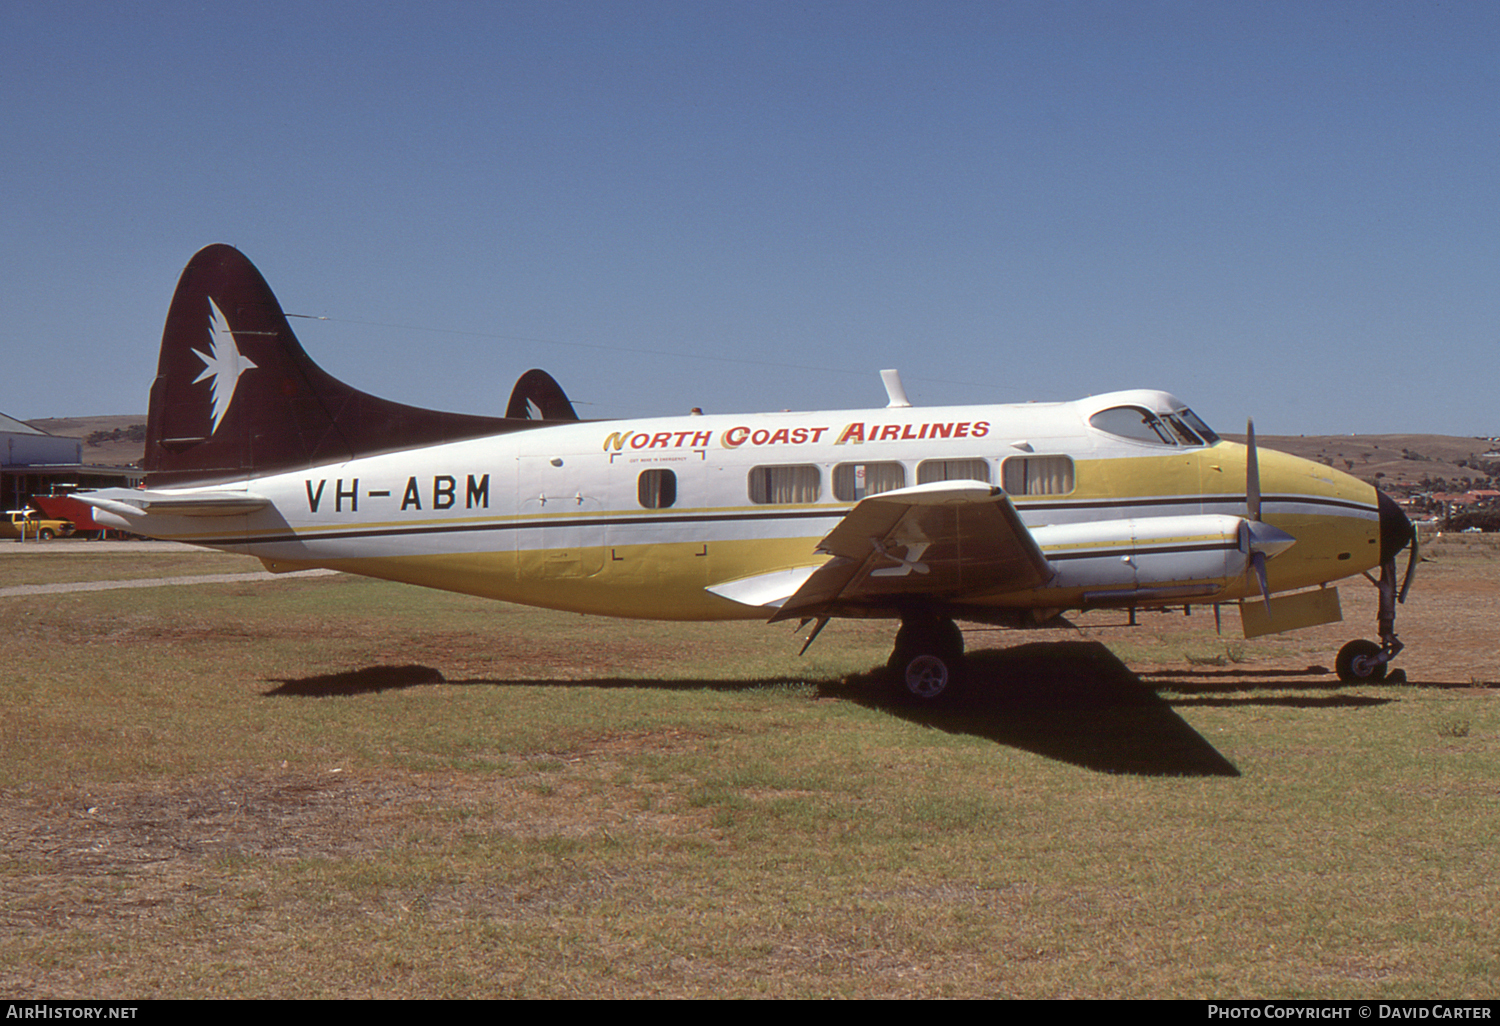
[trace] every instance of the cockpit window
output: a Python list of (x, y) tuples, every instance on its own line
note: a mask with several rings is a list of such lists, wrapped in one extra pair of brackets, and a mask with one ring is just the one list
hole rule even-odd
[(1167, 415), (1164, 419), (1171, 427), (1182, 444), (1191, 446), (1202, 445), (1202, 440), (1185, 424), (1175, 415)]
[(1141, 407), (1131, 406), (1108, 408), (1095, 414), (1089, 419), (1092, 426), (1107, 433), (1136, 441), (1154, 444), (1176, 445), (1172, 431), (1152, 412)]
[(1202, 438), (1205, 443), (1211, 445), (1216, 443), (1221, 439), (1199, 417), (1190, 410), (1184, 409), (1176, 414), (1191, 427), (1194, 432)]
[(1166, 414), (1159, 414), (1139, 406), (1120, 406), (1101, 411), (1090, 417), (1090, 424), (1097, 429), (1117, 436), (1144, 443), (1174, 446), (1197, 446), (1214, 444), (1220, 439), (1191, 411), (1185, 409)]

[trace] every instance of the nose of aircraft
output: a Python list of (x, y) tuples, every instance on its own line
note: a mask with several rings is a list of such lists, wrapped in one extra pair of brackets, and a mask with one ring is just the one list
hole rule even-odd
[(1383, 564), (1392, 560), (1414, 540), (1415, 532), (1412, 523), (1396, 502), (1383, 492), (1378, 492), (1378, 500), (1381, 546), (1381, 560)]

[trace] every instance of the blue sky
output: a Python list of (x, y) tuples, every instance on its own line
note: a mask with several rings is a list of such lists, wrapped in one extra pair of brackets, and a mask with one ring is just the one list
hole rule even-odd
[(313, 358), (351, 384), (399, 401), (476, 413), (501, 413), (516, 376), (535, 365), (553, 372), (586, 417), (884, 406), (878, 369), (897, 366), (918, 405), (1063, 399), (1133, 386), (1174, 391), (1220, 430), (1239, 431), (1250, 414), (1262, 433), (1417, 432), (1499, 435), (1500, 325), (1500, 4), (1332, 2), (572, 2), (0, 3), (0, 194), (3, 198), (0, 411), (22, 418), (143, 412), (166, 308), (181, 267), (201, 245), (227, 241), (258, 265), (289, 312), (330, 318), (292, 322)]

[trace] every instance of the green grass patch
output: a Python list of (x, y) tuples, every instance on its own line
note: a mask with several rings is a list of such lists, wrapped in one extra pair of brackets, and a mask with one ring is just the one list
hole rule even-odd
[(1347, 689), (1304, 671), (1313, 643), (1279, 639), (1233, 658), (1207, 616), (1158, 618), (1106, 648), (1102, 632), (970, 636), (975, 655), (978, 684), (955, 709), (925, 714), (889, 705), (876, 678), (890, 647), (891, 624), (834, 623), (804, 659), (790, 633), (760, 624), (635, 624), (530, 610), (371, 581), (328, 577), (3, 599), (9, 632), (0, 738), (0, 984), (12, 998), (286, 997), (1488, 997), (1500, 968), (1494, 844), (1500, 809), (1500, 716), (1492, 693), (1463, 682)]

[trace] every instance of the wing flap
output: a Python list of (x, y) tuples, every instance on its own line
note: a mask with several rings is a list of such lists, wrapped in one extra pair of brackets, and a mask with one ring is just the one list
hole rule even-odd
[(817, 548), (831, 558), (786, 599), (772, 620), (821, 615), (842, 609), (891, 605), (904, 595), (926, 595), (956, 598), (975, 591), (1020, 590), (1038, 587), (1053, 577), (1053, 570), (1003, 489), (982, 482), (950, 480), (895, 490), (861, 500)]
[(818, 568), (813, 565), (779, 570), (725, 582), (707, 587), (708, 592), (744, 605), (760, 607), (780, 608)]

